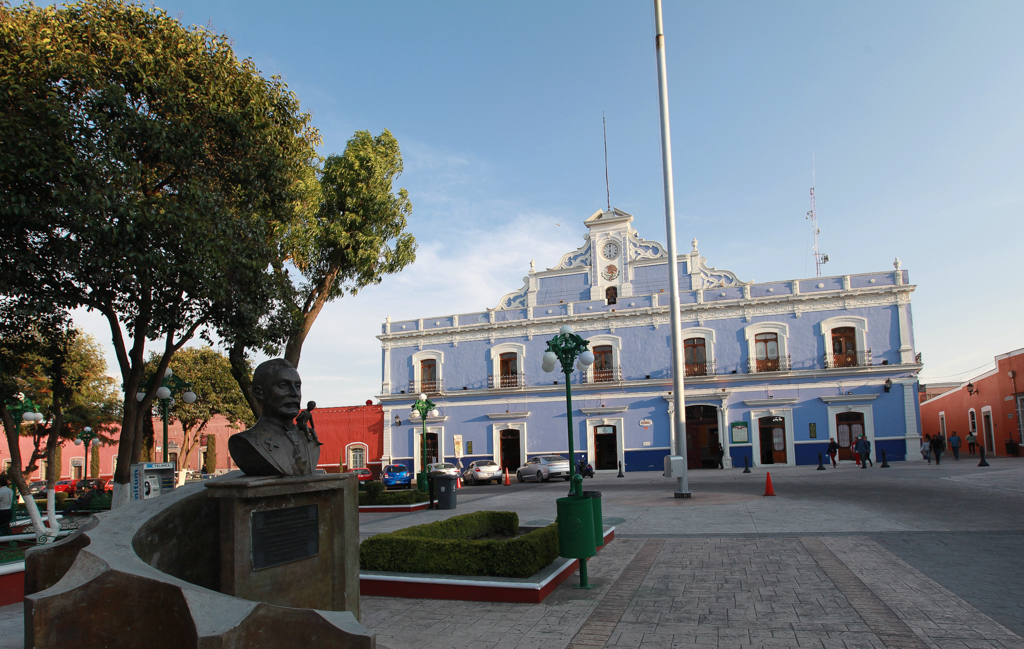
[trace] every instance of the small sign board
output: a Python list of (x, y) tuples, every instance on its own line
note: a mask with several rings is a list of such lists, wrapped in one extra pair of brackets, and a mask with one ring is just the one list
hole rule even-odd
[(473, 442), (471, 441), (466, 441), (466, 451), (468, 455), (472, 455), (473, 453)]
[(648, 418), (644, 418), (639, 421), (639, 425), (645, 430), (649, 429), (653, 424), (652, 420)]
[(456, 458), (461, 458), (463, 454), (463, 435), (453, 435), (453, 439), (454, 453)]
[(746, 444), (750, 442), (749, 429), (747, 422), (733, 422), (731, 425), (731, 444)]
[(253, 571), (264, 569), (315, 556), (319, 554), (319, 538), (318, 509), (316, 504), (254, 512), (251, 519), (252, 557)]
[(809, 424), (809, 436), (812, 440), (817, 438), (816, 427), (816, 423), (812, 422), (810, 423)]

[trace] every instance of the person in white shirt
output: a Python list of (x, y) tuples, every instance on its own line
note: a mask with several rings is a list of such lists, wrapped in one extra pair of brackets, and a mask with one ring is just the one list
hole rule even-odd
[(0, 475), (0, 535), (11, 535), (10, 523), (12, 519), (12, 507), (14, 499), (14, 493), (8, 485), (10, 481), (6, 475)]

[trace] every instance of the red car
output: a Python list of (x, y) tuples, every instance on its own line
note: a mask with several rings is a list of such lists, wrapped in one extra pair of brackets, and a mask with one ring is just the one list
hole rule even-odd
[(367, 482), (372, 480), (373, 478), (372, 472), (366, 468), (360, 468), (358, 469), (354, 469), (352, 472), (357, 474), (357, 476), (359, 483)]
[(75, 480), (61, 480), (55, 483), (54, 490), (55, 493), (59, 493), (63, 492), (72, 497), (75, 493)]

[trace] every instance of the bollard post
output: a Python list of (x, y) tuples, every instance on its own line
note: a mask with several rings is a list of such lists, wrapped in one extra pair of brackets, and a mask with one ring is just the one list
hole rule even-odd
[(882, 459), (882, 463), (879, 468), (891, 468), (887, 461), (887, 456), (885, 448), (881, 449)]
[(819, 465), (816, 470), (826, 470), (826, 469), (823, 464), (823, 456), (822, 452), (818, 452), (819, 461)]
[(618, 466), (618, 473), (617, 477), (620, 478), (624, 478), (625, 476), (624, 475), (622, 461), (619, 461)]
[(744, 463), (745, 467), (743, 473), (751, 473), (749, 466), (749, 457), (746, 455), (744, 455)]
[(980, 458), (979, 467), (989, 467), (990, 465), (985, 458), (985, 449), (983, 445), (979, 447)]

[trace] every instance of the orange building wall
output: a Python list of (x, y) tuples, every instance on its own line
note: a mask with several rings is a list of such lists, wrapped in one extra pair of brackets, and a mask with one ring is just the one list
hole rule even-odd
[[(996, 369), (971, 379), (960, 387), (928, 400), (921, 404), (922, 434), (934, 434), (940, 431), (940, 412), (944, 413), (947, 439), (955, 431), (964, 439), (970, 429), (969, 410), (974, 409), (977, 419), (977, 434), (979, 445), (983, 440), (984, 423), (983, 416), (986, 408), (991, 409), (994, 443), (986, 446), (986, 455), (1007, 456), (1006, 440), (1010, 439), (1018, 443), (1022, 442), (1017, 401), (1017, 397), (1024, 394), (1024, 348), (996, 357)], [(967, 388), (968, 382), (974, 386), (975, 394), (969, 394)]]

